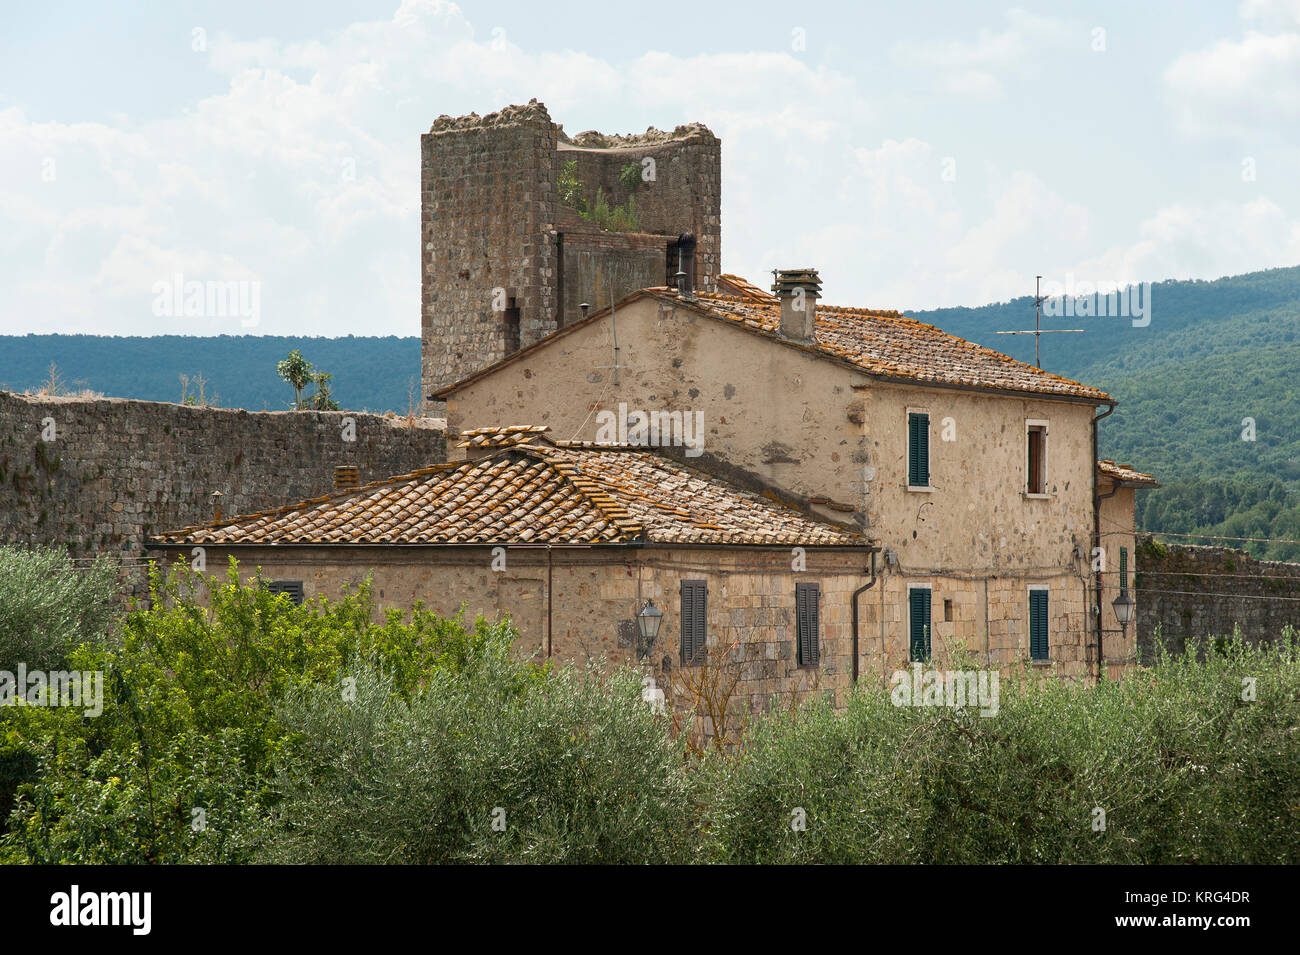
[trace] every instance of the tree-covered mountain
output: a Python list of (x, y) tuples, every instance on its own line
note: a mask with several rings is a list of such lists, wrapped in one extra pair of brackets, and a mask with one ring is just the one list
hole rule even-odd
[[(1136, 328), (1128, 317), (1044, 317), (1043, 328), (1084, 328), (1083, 334), (1046, 335), (1040, 341), (1043, 368), (1106, 389), (1120, 404), (1101, 426), (1101, 454), (1156, 475), (1165, 486), (1139, 495), (1139, 522), (1147, 530), (1300, 540), (1300, 266), (1205, 281), (1166, 281), (1152, 286), (1150, 323)], [(114, 396), (181, 401), (181, 374), (190, 377), (189, 395), (196, 395), (195, 375), (202, 374), (209, 403), (255, 410), (287, 408), (294, 390), (276, 374), (276, 364), (295, 348), (319, 370), (332, 373), (331, 392), (345, 409), (405, 412), (420, 401), (420, 343), (418, 338), (322, 338), (223, 336), (214, 338), (32, 335), (0, 337), (0, 389), (39, 389), (53, 361), (68, 384)], [(1033, 297), (979, 307), (908, 312), (952, 333), (1032, 363), (1033, 337), (997, 335), (997, 331), (1033, 328)], [(1246, 545), (1259, 556), (1300, 560), (1300, 545)]]
[(47, 379), (52, 361), (70, 388), (86, 388), (108, 396), (178, 402), (182, 400), (181, 374), (189, 377), (188, 395), (197, 396), (196, 375), (202, 375), (208, 404), (257, 410), (283, 410), (293, 405), (294, 389), (276, 373), (276, 365), (296, 348), (315, 369), (331, 374), (330, 391), (349, 410), (406, 413), (413, 403), (417, 412), (420, 404), (420, 342), (418, 338), (348, 336), (344, 338), (260, 336), (185, 337), (181, 336), (121, 337), (78, 335), (0, 336), (0, 390), (37, 390)]

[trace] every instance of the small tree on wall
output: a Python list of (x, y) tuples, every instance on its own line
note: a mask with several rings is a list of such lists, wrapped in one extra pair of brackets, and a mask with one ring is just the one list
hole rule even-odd
[(312, 366), (303, 357), (297, 349), (290, 351), (288, 357), (277, 364), (277, 371), (279, 376), (291, 384), (295, 393), (294, 406), (295, 410), (301, 410), (303, 406), (302, 393), (308, 382), (312, 380)]

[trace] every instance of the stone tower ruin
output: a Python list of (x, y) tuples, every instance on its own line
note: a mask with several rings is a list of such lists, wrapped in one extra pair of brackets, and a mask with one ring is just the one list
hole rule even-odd
[[(681, 125), (670, 133), (649, 129), (644, 135), (610, 136), (588, 131), (570, 139), (551, 119), (544, 105), (535, 101), (484, 116), (440, 117), (421, 139), (422, 382), (428, 413), (438, 413), (441, 403), (427, 400), (430, 393), (489, 365), (580, 318), (582, 302), (597, 310), (639, 288), (677, 284), (676, 273), (684, 269), (693, 288), (712, 291), (720, 268), (720, 141), (702, 124)], [(635, 211), (635, 221), (597, 221), (597, 197), (609, 208)], [(561, 201), (560, 178), (568, 185), (569, 201)]]

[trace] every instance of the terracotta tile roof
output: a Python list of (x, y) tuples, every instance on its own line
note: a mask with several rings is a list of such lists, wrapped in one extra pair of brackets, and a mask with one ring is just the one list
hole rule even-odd
[[(874, 375), (926, 383), (970, 386), (1108, 401), (1110, 397), (1100, 390), (1042, 370), (947, 333), (938, 328), (895, 312), (816, 304), (814, 339), (799, 346), (847, 361)], [(764, 334), (779, 338), (780, 317), (778, 300), (770, 295), (764, 300), (699, 292), (694, 306), (710, 315)], [(650, 295), (680, 305), (682, 300), (667, 290), (647, 290)]]
[(754, 285), (738, 275), (724, 273), (717, 277), (720, 293), (758, 302), (777, 302), (775, 295)]
[[(813, 341), (795, 344), (779, 335), (779, 303), (776, 297), (735, 276), (721, 275), (719, 286), (738, 290), (736, 295), (700, 292), (688, 302), (666, 287), (645, 288), (624, 298), (616, 307), (622, 308), (646, 296), (677, 307), (694, 307), (701, 313), (811, 352), (848, 362), (875, 376), (924, 384), (952, 385), (1107, 402), (1113, 400), (1102, 390), (1047, 372), (893, 311), (838, 307), (817, 303)], [(553, 341), (603, 319), (610, 313), (608, 308), (573, 323), (456, 382), (430, 394), (430, 398), (446, 399), (465, 387), (550, 345)]]
[(489, 448), (508, 447), (531, 442), (539, 435), (543, 434), (550, 429), (544, 425), (517, 425), (500, 427), (484, 427), (461, 432), (459, 436), (463, 439), (457, 446), (463, 448)]
[(1110, 460), (1099, 461), (1097, 467), (1098, 473), (1123, 484), (1158, 487), (1159, 483), (1152, 475), (1137, 471), (1127, 464), (1117, 464)]
[(862, 546), (864, 538), (644, 449), (627, 450), (521, 445), (502, 449), (475, 460), (432, 467), (335, 494), (213, 524), (185, 528), (159, 535), (151, 544), (279, 544), (391, 544), (632, 543)]

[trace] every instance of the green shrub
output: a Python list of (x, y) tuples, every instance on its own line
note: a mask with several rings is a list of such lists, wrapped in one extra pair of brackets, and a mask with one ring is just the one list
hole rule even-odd
[(326, 863), (643, 863), (687, 861), (694, 843), (693, 809), (682, 746), (670, 738), (667, 718), (654, 716), (641, 698), (639, 676), (626, 671), (608, 679), (592, 671), (541, 671), (510, 658), (513, 630), (502, 626), (480, 656), (462, 671), (437, 671), (422, 692), (407, 701), (394, 693), (390, 677), (374, 672), (359, 677), (356, 699), (350, 702), (328, 687), (311, 687), (292, 695), (282, 707), (279, 719), (297, 733), (283, 764), (277, 834), (266, 857), (276, 862)]
[[(1096, 687), (1026, 677), (1001, 681), (998, 715), (984, 718), (974, 710), (891, 707), (887, 691), (875, 686), (858, 688), (841, 714), (817, 702), (757, 723), (735, 765), (709, 767), (709, 854), (730, 862), (1123, 863), (1294, 863), (1300, 860), (1300, 651), (1290, 631), (1277, 646), (1254, 648), (1239, 639), (1225, 641), (1224, 652), (1199, 662), (1194, 656), (1161, 659), (1158, 666)], [(806, 814), (806, 832), (793, 830), (791, 812), (800, 807)], [(1243, 698), (1254, 679), (1255, 700)]]
[[(337, 601), (315, 600), (299, 606), (257, 584), (242, 584), (233, 561), (224, 581), (203, 579), (178, 563), (167, 573), (151, 572), (150, 609), (133, 612), (126, 621), (122, 643), (85, 644), (70, 653), (68, 663), (75, 670), (103, 673), (107, 684), (102, 714), (91, 719), (75, 708), (16, 707), (6, 712), (4, 751), (35, 773), (21, 785), (3, 842), (5, 855), (40, 862), (113, 861), (128, 862), (243, 861), (275, 796), (267, 787), (275, 760), (289, 733), (275, 718), (276, 705), (298, 686), (318, 684), (337, 688), (354, 669), (376, 660), (390, 673), (391, 691), (401, 697), (411, 694), (437, 670), (462, 666), (488, 637), (486, 623), (467, 630), (458, 619), (440, 619), (417, 605), (408, 622), (400, 612), (388, 611), (383, 624), (373, 623), (369, 582)], [(193, 830), (194, 810), (207, 815), (208, 829)]]
[(0, 546), (0, 669), (13, 671), (20, 662), (32, 670), (58, 670), (71, 649), (85, 641), (102, 639), (119, 614), (117, 565), (104, 557), (82, 570), (75, 567), (62, 548)]

